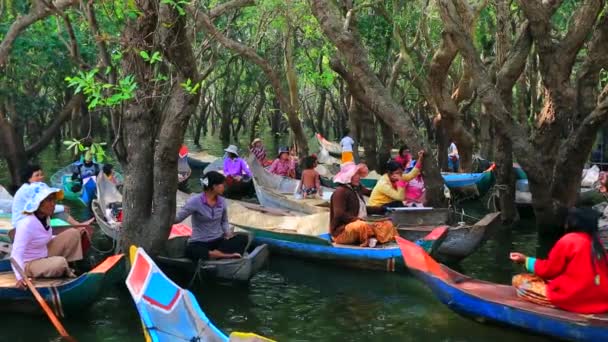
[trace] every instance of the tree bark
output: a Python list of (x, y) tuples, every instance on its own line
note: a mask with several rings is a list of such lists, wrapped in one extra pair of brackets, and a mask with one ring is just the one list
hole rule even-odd
[[(340, 75), (347, 83), (352, 94), (363, 104), (374, 112), (376, 116), (395, 129), (396, 133), (405, 139), (408, 144), (415, 150), (423, 149), (424, 139), (419, 134), (410, 118), (399, 105), (394, 102), (390, 93), (382, 84), (371, 69), (367, 57), (367, 52), (363, 49), (352, 28), (348, 30), (343, 30), (341, 17), (336, 13), (336, 9), (325, 0), (311, 0), (312, 10), (320, 25), (325, 35), (336, 47), (350, 70)], [(427, 193), (431, 205), (436, 206), (446, 205), (443, 199), (443, 180), (441, 176), (434, 157), (429, 153), (424, 165), (427, 185)]]

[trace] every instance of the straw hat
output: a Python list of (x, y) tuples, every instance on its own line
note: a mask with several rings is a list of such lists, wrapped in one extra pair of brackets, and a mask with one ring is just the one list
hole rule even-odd
[(31, 214), (38, 210), (40, 203), (52, 194), (57, 194), (56, 197), (59, 200), (63, 199), (63, 192), (61, 189), (55, 188), (50, 187), (44, 183), (40, 182), (35, 182), (30, 185), (28, 189), (28, 197), (29, 199), (26, 204), (23, 211), (26, 213)]
[(333, 180), (335, 183), (346, 184), (350, 184), (353, 176), (359, 172), (362, 178), (366, 176), (369, 172), (369, 170), (365, 164), (356, 164), (353, 162), (346, 162), (341, 165), (339, 173), (334, 176)]
[(261, 142), (263, 141), (259, 138), (255, 138), (251, 143), (250, 146), (254, 146), (257, 142)]
[(238, 148), (234, 145), (230, 145), (223, 151), (230, 153), (232, 153), (238, 156), (239, 156), (238, 152)]

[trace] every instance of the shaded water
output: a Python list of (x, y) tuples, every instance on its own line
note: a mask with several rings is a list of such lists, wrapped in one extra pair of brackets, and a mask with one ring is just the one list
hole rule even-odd
[[(545, 339), (508, 328), (492, 325), (484, 325), (455, 314), (440, 303), (427, 288), (410, 276), (340, 268), (284, 257), (272, 256), (268, 267), (254, 277), (249, 286), (205, 282), (196, 284), (193, 289), (203, 309), (217, 326), (224, 331), (252, 331), (282, 341), (411, 341), (421, 338), (432, 341), (512, 341), (518, 339), (529, 341), (544, 341)], [(88, 310), (63, 320), (69, 332), (80, 341), (142, 341), (141, 326), (132, 301), (125, 287), (120, 284), (107, 286), (101, 298)], [(460, 271), (478, 278), (507, 284), (512, 274), (521, 271), (508, 261), (508, 251), (515, 250), (534, 254), (536, 237), (531, 223), (524, 222), (512, 232), (500, 232), (482, 248), (460, 265)], [(57, 334), (46, 318), (11, 314), (0, 319), (0, 341), (46, 341), (57, 340)], [(48, 150), (41, 159), (48, 177), (57, 169), (69, 162), (69, 158)], [(98, 233), (95, 239), (103, 248), (110, 244)], [(209, 144), (211, 153), (220, 153), (222, 146)], [(0, 167), (0, 183), (6, 183), (6, 171)], [(192, 190), (199, 190), (194, 176), (190, 183)], [(73, 209), (73, 213), (83, 218), (88, 214)]]

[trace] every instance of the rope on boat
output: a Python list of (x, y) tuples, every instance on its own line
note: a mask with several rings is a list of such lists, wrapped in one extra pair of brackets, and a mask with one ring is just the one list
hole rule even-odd
[(190, 342), (196, 342), (201, 341), (200, 336), (195, 336), (190, 338), (183, 336), (177, 335), (154, 326), (151, 327), (146, 327), (147, 330), (154, 330), (160, 333), (163, 333), (177, 339)]
[(488, 210), (492, 210), (492, 212), (498, 212), (498, 209), (496, 205), (496, 200), (498, 200), (499, 199), (501, 195), (501, 191), (504, 192), (508, 191), (508, 186), (505, 184), (495, 184), (491, 189), (489, 192), (488, 200), (486, 206)]
[(188, 284), (187, 288), (191, 288), (194, 283), (194, 282), (197, 278), (199, 281), (202, 281), (202, 273), (201, 271), (203, 267), (203, 260), (201, 259), (199, 259), (197, 263), (195, 271), (191, 279)]

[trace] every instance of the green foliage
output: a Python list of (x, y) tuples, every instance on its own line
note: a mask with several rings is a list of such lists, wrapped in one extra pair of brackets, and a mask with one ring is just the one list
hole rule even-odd
[(188, 79), (186, 82), (180, 83), (180, 86), (189, 93), (189, 94), (194, 95), (198, 92), (199, 89), (201, 84), (199, 83), (193, 83), (191, 79)]
[(104, 142), (93, 142), (89, 144), (85, 144), (82, 140), (74, 139), (63, 141), (63, 145), (65, 145), (67, 150), (72, 150), (74, 155), (84, 154), (90, 152), (97, 162), (103, 162), (106, 156), (106, 154), (103, 146), (108, 145)]
[(65, 78), (69, 87), (75, 88), (75, 93), (82, 93), (85, 95), (89, 111), (98, 107), (113, 107), (133, 98), (134, 98), (137, 85), (132, 75), (127, 76), (119, 80), (117, 85), (101, 82), (96, 77), (99, 71), (98, 67), (88, 71), (82, 71), (78, 72), (77, 76)]
[(153, 55), (148, 55), (150, 54), (146, 51), (142, 50), (141, 52), (140, 50), (140, 55), (144, 60), (152, 65), (158, 62), (162, 62), (162, 57), (160, 53), (161, 52), (155, 51), (151, 54)]
[(184, 16), (186, 13), (184, 7), (189, 4), (189, 2), (184, 0), (161, 0), (161, 3), (167, 5), (171, 7), (175, 10), (177, 10), (180, 16)]

